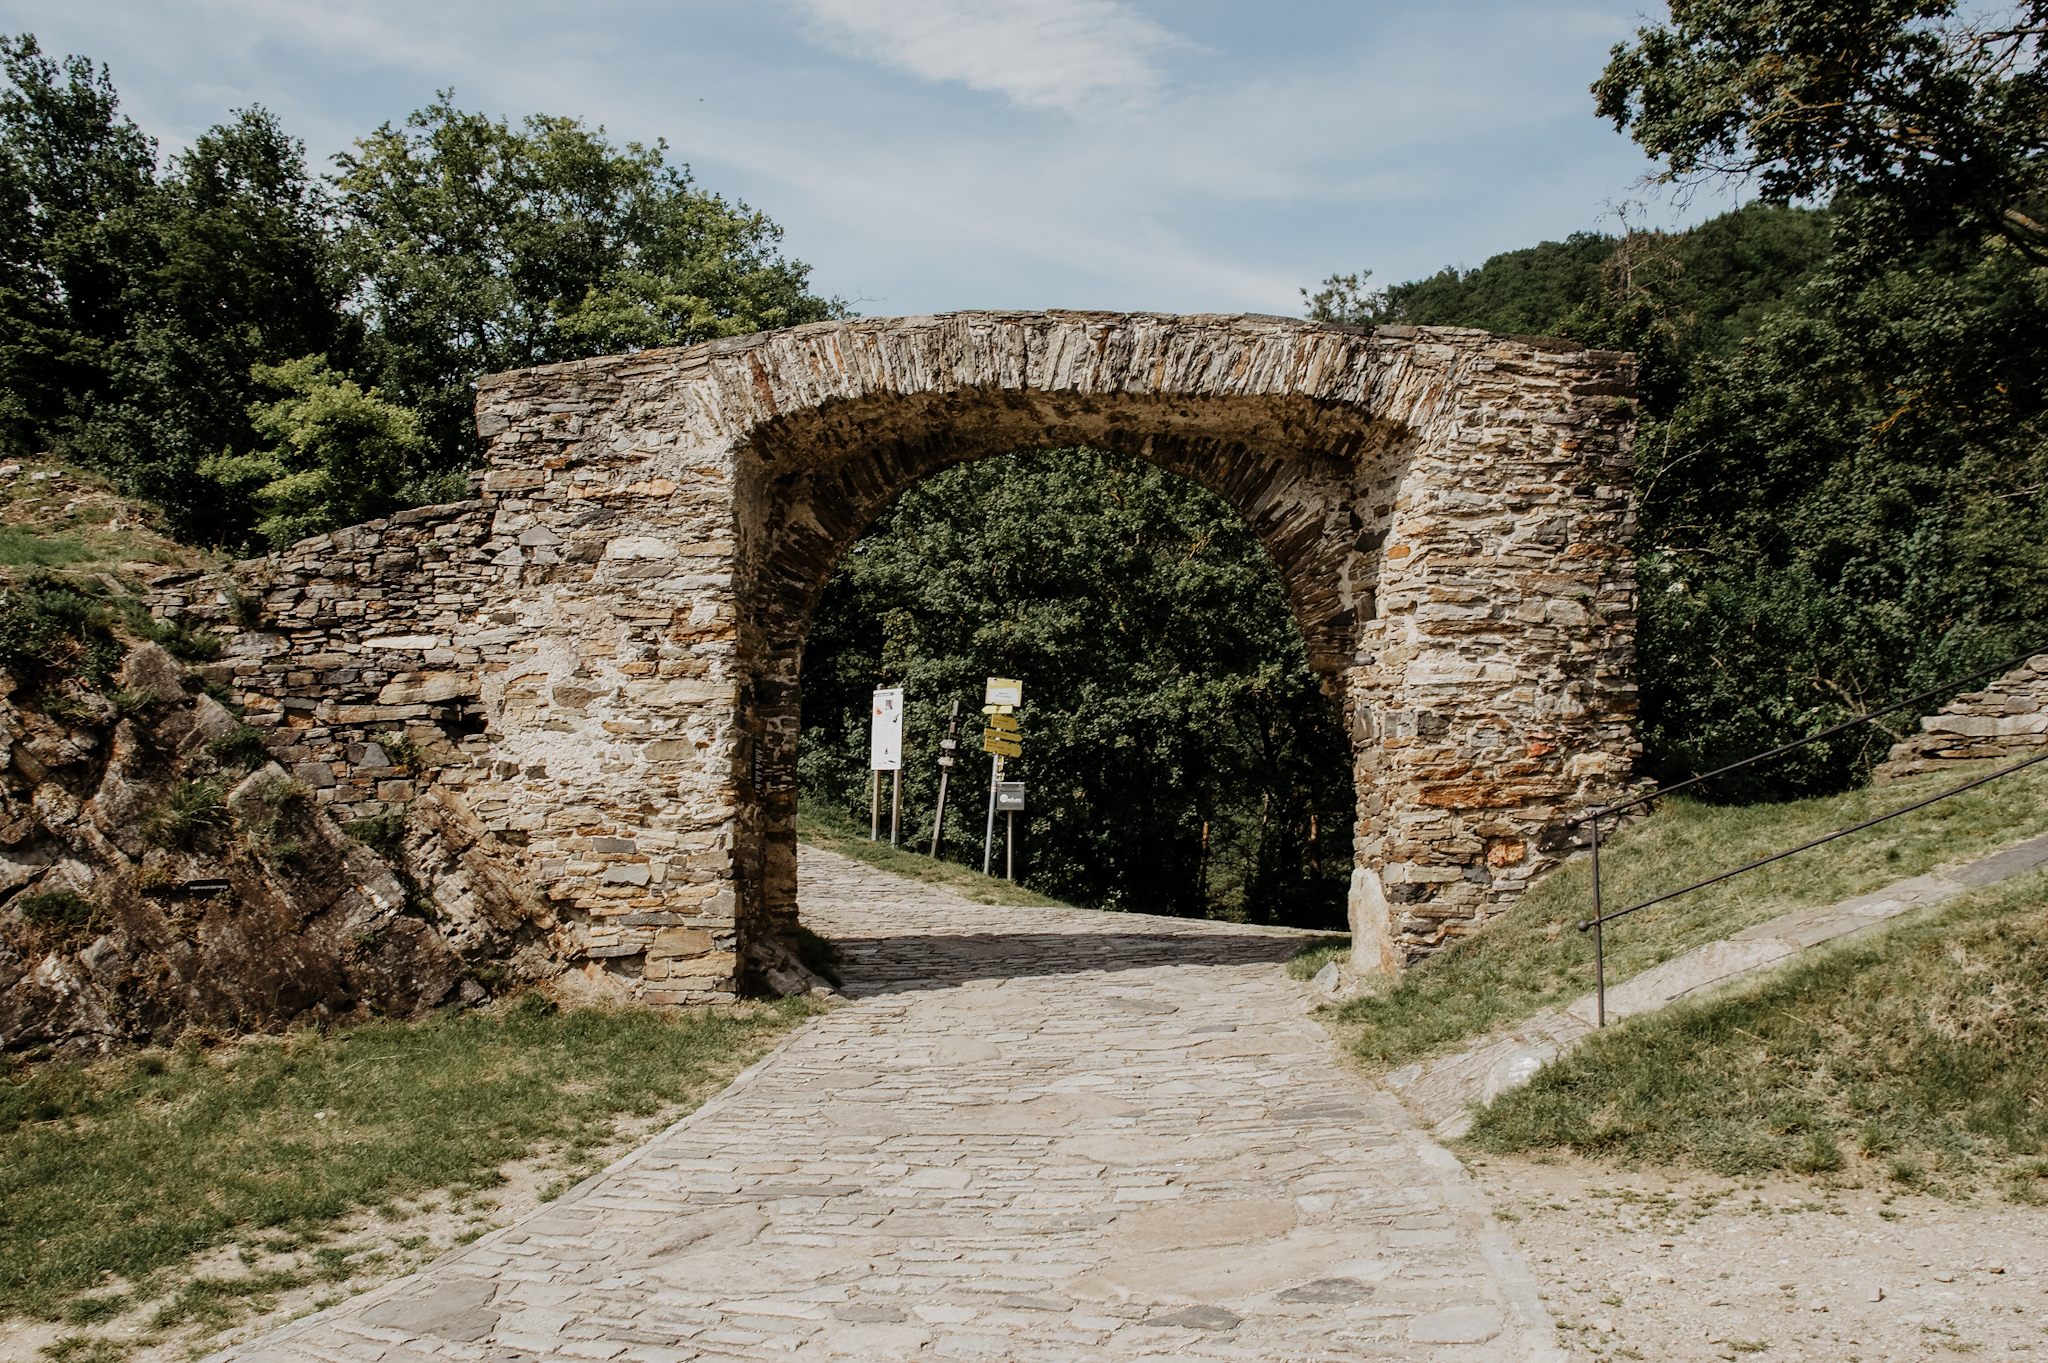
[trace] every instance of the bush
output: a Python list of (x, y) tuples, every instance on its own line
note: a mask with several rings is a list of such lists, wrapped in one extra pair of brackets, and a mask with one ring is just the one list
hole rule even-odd
[(204, 831), (220, 826), (223, 822), (225, 782), (217, 778), (198, 778), (179, 781), (164, 798), (144, 815), (142, 823), (143, 837), (153, 845), (173, 850), (187, 850)]
[(58, 692), (48, 692), (37, 698), (37, 704), (46, 717), (71, 728), (90, 727), (99, 723), (99, 716), (91, 709), (74, 697)]
[(113, 612), (89, 590), (59, 582), (39, 569), (24, 575), (13, 588), (0, 595), (0, 665), (19, 678), (52, 680), (72, 673), (102, 687), (124, 659), (127, 648), (112, 634)]
[(268, 752), (266, 731), (244, 723), (227, 734), (210, 741), (207, 746), (208, 754), (224, 765), (246, 768), (251, 767), (264, 760)]
[(212, 661), (221, 655), (225, 646), (217, 636), (197, 630), (184, 621), (167, 622), (156, 619), (142, 602), (131, 598), (119, 603), (127, 629), (138, 638), (157, 643), (175, 656), (186, 661)]
[(397, 863), (401, 857), (405, 818), (402, 812), (392, 811), (374, 817), (350, 821), (342, 825), (344, 832), (389, 862)]
[(14, 902), (25, 921), (37, 927), (54, 928), (81, 928), (90, 926), (100, 917), (100, 907), (70, 889), (58, 889), (21, 896)]

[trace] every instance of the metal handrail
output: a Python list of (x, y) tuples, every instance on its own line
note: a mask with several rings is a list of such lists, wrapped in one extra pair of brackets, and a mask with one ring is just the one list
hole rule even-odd
[(1698, 775), (1619, 804), (1603, 806), (1566, 822), (1567, 828), (1654, 800), (1743, 767), (1781, 755), (1908, 707), (1920, 704), (1957, 687), (1990, 675), (2006, 672), (2035, 657), (2048, 653), (2048, 647), (2036, 647), (2004, 662), (1950, 681), (1932, 689), (1770, 750), (1750, 756), (1710, 772)]
[(2048, 752), (1942, 792), (1926, 799), (1710, 877), (1606, 915), (1602, 910), (1600, 883), (1600, 819), (1739, 768), (1780, 755), (1927, 700), (1984, 676), (2005, 672), (2048, 651), (2038, 647), (2004, 663), (1956, 679), (1928, 691), (1806, 737), (1620, 804), (1601, 806), (1567, 822), (1567, 827), (1590, 822), (1594, 917), (1576, 923), (1577, 931), (1594, 933), (1596, 976), (1596, 1026), (1605, 1027), (1604, 928), (1605, 923), (1871, 827), (2047, 760)]

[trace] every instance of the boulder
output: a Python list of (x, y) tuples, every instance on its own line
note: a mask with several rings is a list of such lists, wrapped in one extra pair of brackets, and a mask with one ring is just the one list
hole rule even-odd
[(156, 643), (144, 642), (136, 645), (131, 649), (117, 677), (124, 688), (146, 694), (151, 700), (161, 703), (181, 702), (185, 697), (184, 685), (185, 669), (173, 656)]

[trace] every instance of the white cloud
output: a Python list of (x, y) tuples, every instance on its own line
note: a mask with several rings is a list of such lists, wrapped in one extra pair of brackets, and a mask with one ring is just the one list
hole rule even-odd
[(1113, 0), (798, 0), (827, 41), (858, 56), (891, 65), (927, 80), (960, 82), (975, 90), (1005, 95), (1015, 106), (1076, 114), (1097, 107), (1142, 104), (1156, 91), (1161, 79), (1155, 56), (1183, 44), (1164, 28)]

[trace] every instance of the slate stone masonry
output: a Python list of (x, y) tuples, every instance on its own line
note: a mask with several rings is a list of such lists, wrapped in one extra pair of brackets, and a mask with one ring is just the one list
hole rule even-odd
[(2039, 654), (1982, 690), (1958, 696), (1937, 713), (1919, 720), (1922, 731), (1893, 746), (1886, 761), (1873, 770), (1873, 782), (1882, 785), (1919, 775), (1951, 770), (1957, 762), (2022, 759), (2038, 755), (2048, 744), (2048, 653)]
[(1633, 764), (1632, 357), (1453, 328), (1351, 328), (1275, 317), (986, 312), (841, 322), (492, 376), (480, 382), (477, 422), (491, 449), (473, 499), (334, 532), (214, 577), (160, 583), (158, 613), (212, 622), (231, 642), (213, 672), (273, 734), (276, 755), (350, 817), (400, 810), (428, 782), (473, 816), (548, 900), (584, 972), (651, 1002), (711, 1001), (749, 983), (796, 987), (795, 767), (803, 638), (833, 562), (900, 493), (945, 466), (1022, 448), (1086, 444), (1135, 454), (1212, 489), (1247, 517), (1275, 562), (1325, 686), (1344, 706), (1360, 791), (1351, 910), (1364, 961), (1391, 970), (1485, 924), (1573, 846), (1563, 820), (1622, 791)]

